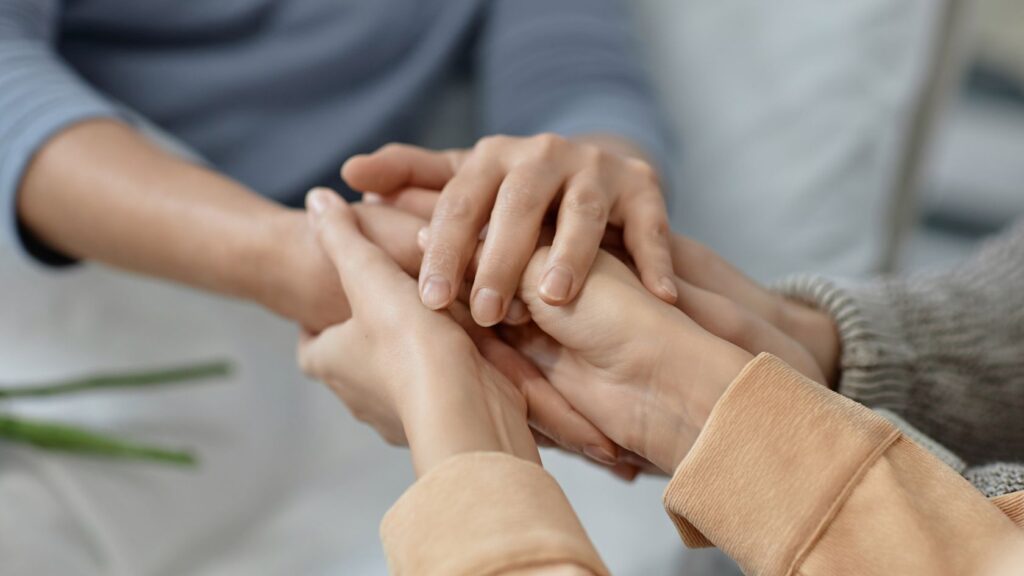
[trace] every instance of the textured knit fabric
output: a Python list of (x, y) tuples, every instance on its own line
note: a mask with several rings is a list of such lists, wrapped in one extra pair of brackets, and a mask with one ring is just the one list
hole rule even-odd
[[(841, 338), (841, 373), (839, 392), (870, 407), (889, 410), (961, 458), (969, 466), (965, 473), (985, 494), (1024, 489), (1024, 350), (1024, 222), (1019, 223), (1001, 236), (986, 243), (971, 259), (947, 271), (888, 277), (864, 283), (846, 283), (810, 276), (794, 278), (780, 286), (783, 293), (831, 313)], [(1001, 466), (975, 468), (1002, 461)]]
[(182, 2), (178, 0), (2, 0), (0, 9), (0, 244), (18, 245), (14, 200), (25, 169), (33, 154), (53, 135), (73, 123), (93, 117), (144, 118), (183, 142), (221, 171), (269, 197), (295, 204), (312, 184), (342, 186), (337, 169), (348, 156), (394, 141), (415, 141), (444, 84), (470, 77), (477, 89), (477, 132), (520, 134), (553, 131), (567, 135), (600, 132), (623, 135), (646, 149), (655, 159), (667, 156), (654, 101), (635, 53), (629, 20), (619, 0), (235, 0), (228, 2)]

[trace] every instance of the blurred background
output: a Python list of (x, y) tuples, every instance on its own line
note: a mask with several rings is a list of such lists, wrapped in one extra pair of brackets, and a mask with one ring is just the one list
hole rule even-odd
[[(1010, 0), (859, 0), (855, 2), (720, 0), (630, 0), (640, 40), (680, 153), (672, 165), (670, 206), (674, 230), (700, 239), (759, 279), (767, 282), (793, 272), (814, 271), (853, 277), (947, 264), (964, 257), (980, 239), (1024, 212), (1024, 1)], [(381, 516), (414, 479), (404, 451), (385, 447), (373, 431), (355, 422), (320, 385), (305, 382), (295, 395), (294, 328), (253, 307), (157, 282), (86, 269), (55, 279), (49, 272), (24, 268), (3, 254), (0, 271), (4, 289), (47, 294), (44, 312), (4, 299), (2, 322), (20, 329), (0, 334), (0, 375), (4, 381), (36, 378), (43, 372), (91, 371), (109, 365), (150, 365), (197, 357), (227, 356), (241, 367), (231, 380), (202, 393), (221, 397), (226, 413), (197, 409), (187, 396), (165, 391), (141, 401), (111, 397), (16, 403), (10, 409), (30, 416), (55, 417), (156, 438), (187, 420), (185, 444), (200, 445), (212, 472), (204, 478), (131, 466), (118, 467), (61, 457), (39, 460), (21, 447), (0, 446), (0, 574), (5, 550), (41, 545), (34, 535), (58, 532), (69, 536), (56, 552), (69, 575), (84, 565), (106, 565), (112, 574), (128, 574), (126, 566), (158, 566), (167, 574), (232, 574), (244, 571), (233, 557), (173, 558), (182, 545), (208, 551), (230, 546), (260, 560), (267, 573), (384, 574), (386, 570), (376, 531)], [(660, 504), (665, 479), (641, 478), (630, 486), (568, 456), (545, 451), (545, 464), (557, 476), (613, 574), (733, 574), (730, 562), (713, 551), (684, 551)], [(473, 141), (465, 88), (447, 94), (425, 141), (438, 146), (465, 146)], [(54, 318), (64, 347), (61, 366), (49, 365), (50, 351), (30, 344), (38, 314)], [(274, 471), (276, 491), (251, 494), (239, 462), (259, 460)], [(290, 421), (260, 417), (264, 406), (233, 405), (238, 388), (257, 388), (279, 410), (297, 414)], [(186, 511), (197, 502), (233, 520), (216, 526), (200, 525)], [(113, 541), (135, 543), (139, 557), (110, 558)], [(278, 553), (284, 546), (298, 558), (308, 548), (308, 565), (287, 564)], [(345, 558), (342, 565), (322, 563), (323, 549)], [(138, 331), (145, 324), (175, 327), (157, 334)], [(337, 522), (311, 525), (327, 509)], [(92, 328), (101, 318), (107, 332), (100, 337)]]

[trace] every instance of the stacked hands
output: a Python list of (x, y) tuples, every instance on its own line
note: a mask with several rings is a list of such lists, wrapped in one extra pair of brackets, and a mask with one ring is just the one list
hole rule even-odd
[(373, 426), (391, 444), (409, 444), (418, 475), (457, 453), (499, 450), (539, 464), (537, 445), (553, 444), (584, 455), (630, 480), (642, 469), (671, 474), (690, 449), (719, 398), (754, 355), (770, 351), (813, 380), (826, 384), (835, 378), (839, 343), (830, 317), (765, 290), (699, 243), (668, 233), (664, 206), (653, 171), (641, 160), (551, 136), (488, 139), (470, 151), (435, 152), (396, 144), (348, 161), (342, 175), (354, 189), (375, 192), (361, 205), (349, 206), (334, 192), (317, 188), (307, 195), (308, 218), (316, 239), (335, 268), (347, 303), (334, 325), (304, 335), (299, 347), (299, 363), (308, 375), (326, 382), (357, 418)]

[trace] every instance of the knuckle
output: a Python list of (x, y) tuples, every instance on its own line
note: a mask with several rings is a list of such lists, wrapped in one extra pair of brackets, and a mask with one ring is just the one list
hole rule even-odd
[(659, 182), (659, 177), (657, 171), (650, 162), (637, 158), (630, 158), (625, 161), (628, 169), (638, 177), (647, 182), (653, 183), (657, 185)]
[(410, 148), (408, 145), (400, 143), (391, 142), (384, 145), (378, 149), (378, 152), (383, 153), (392, 153), (406, 150), (406, 149)]
[(443, 194), (435, 208), (434, 218), (445, 222), (456, 221), (466, 221), (473, 217), (477, 208), (477, 204), (474, 198), (468, 194), (454, 194), (446, 196)]
[(551, 133), (543, 133), (533, 136), (531, 139), (533, 143), (535, 154), (541, 158), (551, 158), (560, 155), (568, 145), (568, 141), (563, 137), (557, 134)]
[(580, 147), (580, 154), (585, 164), (593, 166), (602, 166), (608, 163), (612, 156), (605, 150), (598, 146), (590, 144), (582, 144)]
[(568, 195), (564, 198), (560, 208), (567, 211), (572, 217), (590, 222), (602, 223), (607, 220), (609, 209), (606, 199), (603, 195), (592, 188), (585, 188), (576, 193)]
[(484, 155), (489, 155), (496, 152), (505, 147), (506, 143), (509, 141), (509, 137), (501, 134), (496, 134), (482, 137), (474, 147), (474, 151)]
[(528, 186), (513, 183), (505, 185), (495, 204), (495, 211), (500, 214), (515, 217), (523, 217), (537, 212), (546, 208), (545, 199), (539, 194)]

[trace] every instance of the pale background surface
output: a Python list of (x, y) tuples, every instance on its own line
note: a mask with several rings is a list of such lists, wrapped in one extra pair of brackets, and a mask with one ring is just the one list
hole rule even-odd
[[(138, 394), (124, 392), (17, 404), (16, 412), (88, 424), (135, 437), (198, 447), (205, 462), (199, 473), (49, 455), (0, 444), (0, 574), (379, 574), (385, 571), (376, 532), (380, 516), (413, 479), (405, 452), (385, 447), (372, 431), (354, 422), (325, 390), (300, 378), (293, 362), (294, 329), (255, 308), (90, 266), (60, 274), (31, 269), (12, 255), (0, 253), (0, 382), (50, 378), (100, 369), (145, 367), (228, 355), (240, 368), (230, 381)], [(939, 4), (925, 0), (873, 0), (839, 4), (800, 0), (769, 4), (752, 0), (643, 0), (635, 4), (655, 75), (683, 151), (672, 205), (674, 226), (706, 241), (763, 279), (802, 269), (857, 275), (877, 267), (909, 117), (921, 97)], [(628, 486), (571, 458), (545, 453), (545, 462), (561, 482), (613, 573), (628, 575), (681, 573), (684, 567), (721, 563), (716, 554), (684, 552), (659, 503), (663, 480), (645, 479)], [(1004, 218), (1020, 206), (1022, 132), (1004, 127), (1024, 124), (1014, 105), (982, 106), (962, 98), (942, 126), (926, 167), (922, 205), (931, 212), (959, 214), (959, 207), (1011, 206), (988, 211)], [(971, 240), (924, 228), (911, 237), (904, 261), (911, 266), (955, 260), (968, 250)], [(10, 560), (36, 549), (31, 565), (11, 565)]]

